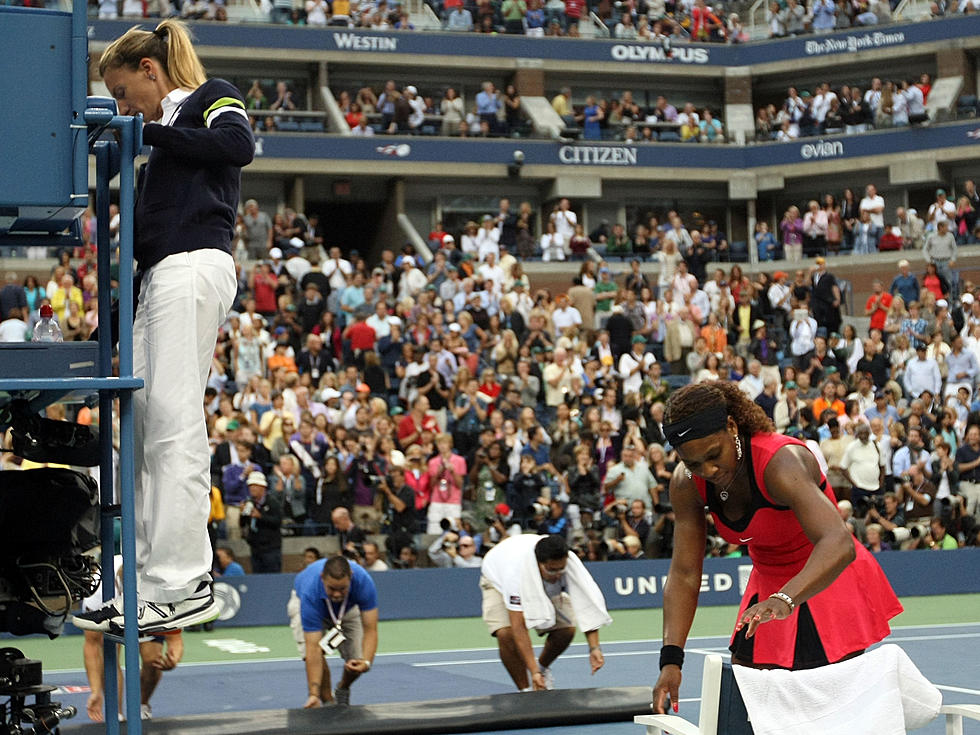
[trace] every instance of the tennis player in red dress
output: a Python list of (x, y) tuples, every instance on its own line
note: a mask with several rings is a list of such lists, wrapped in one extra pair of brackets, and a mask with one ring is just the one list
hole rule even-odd
[(654, 711), (664, 713), (668, 695), (676, 713), (684, 646), (697, 608), (706, 538), (706, 506), (720, 535), (728, 542), (746, 546), (753, 565), (730, 644), (733, 663), (760, 668), (806, 669), (837, 662), (859, 654), (891, 633), (888, 621), (903, 610), (880, 566), (849, 532), (837, 512), (834, 494), (811, 452), (797, 440), (776, 433), (767, 415), (732, 383), (700, 383), (684, 387), (670, 397), (664, 433), (681, 458), (670, 484), (670, 497), (676, 517), (673, 558), (664, 592), (664, 629), (659, 678), (653, 690)]

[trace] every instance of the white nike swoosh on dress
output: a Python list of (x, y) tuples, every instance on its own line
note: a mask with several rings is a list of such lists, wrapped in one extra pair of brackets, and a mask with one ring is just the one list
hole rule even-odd
[(682, 437), (691, 430), (692, 427), (682, 432), (680, 432), (678, 433), (678, 437)]
[(739, 538), (740, 542), (745, 543), (752, 540), (755, 537), (751, 537), (744, 539), (740, 537)]

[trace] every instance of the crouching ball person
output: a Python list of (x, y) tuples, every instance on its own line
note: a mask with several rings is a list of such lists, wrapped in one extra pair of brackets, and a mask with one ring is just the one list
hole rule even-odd
[[(378, 611), (376, 587), (369, 574), (359, 565), (340, 556), (314, 561), (296, 576), (294, 594), (287, 608), (294, 636), (306, 666), (308, 695), (304, 708), (315, 708), (332, 701), (344, 707), (350, 703), (350, 685), (371, 669), (378, 645)], [(331, 692), (331, 679), (326, 657), (336, 651), (345, 663), (341, 679), (335, 691)]]
[[(604, 658), (599, 645), (599, 628), (612, 622), (607, 612), (602, 593), (578, 557), (570, 553), (565, 538), (555, 535), (544, 536), (525, 534), (507, 538), (488, 552), (483, 561), (481, 581), (483, 618), (498, 644), (501, 660), (519, 691), (554, 689), (554, 679), (549, 667), (571, 643), (577, 626), (584, 630), (589, 647), (589, 661), (592, 675), (604, 665)], [(540, 656), (535, 658), (529, 629), (547, 637)]]
[[(140, 170), (134, 220), (134, 252), (141, 281), (133, 331), (134, 373), (144, 381), (144, 388), (134, 393), (137, 560), (139, 577), (139, 632), (146, 635), (216, 619), (218, 611), (212, 592), (210, 571), (212, 553), (207, 530), (210, 506), (209, 448), (202, 402), (217, 335), (237, 292), (236, 272), (231, 252), (240, 193), (240, 168), (253, 160), (254, 143), (241, 94), (230, 82), (207, 78), (183, 23), (166, 19), (152, 31), (133, 28), (108, 46), (101, 56), (99, 70), (122, 115), (144, 115), (143, 142), (152, 147), (147, 164)], [(99, 609), (73, 617), (76, 627), (101, 632), (123, 628), (122, 599), (119, 595)]]

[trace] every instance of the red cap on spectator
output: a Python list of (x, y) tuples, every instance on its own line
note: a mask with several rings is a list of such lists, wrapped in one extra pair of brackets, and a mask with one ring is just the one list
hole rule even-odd
[(356, 390), (359, 392), (370, 392), (370, 387), (365, 383), (361, 383), (357, 385)]
[(511, 508), (505, 503), (500, 503), (495, 506), (495, 512), (502, 516), (509, 516), (511, 513)]

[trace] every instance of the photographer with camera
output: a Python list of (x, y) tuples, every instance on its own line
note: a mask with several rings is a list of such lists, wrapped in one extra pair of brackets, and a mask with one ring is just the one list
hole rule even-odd
[[(514, 510), (514, 521), (518, 523), (525, 529), (529, 528), (532, 521), (538, 510), (535, 506), (546, 503), (548, 495), (546, 478), (542, 472), (538, 470), (534, 455), (530, 453), (523, 453), (520, 458), (520, 470), (511, 480), (511, 506)], [(535, 430), (540, 432), (540, 427)]]
[(923, 537), (927, 533), (934, 509), (934, 500), (936, 496), (936, 489), (932, 482), (927, 479), (918, 465), (913, 464), (895, 491), (899, 502), (903, 509), (907, 527), (918, 526)]
[[(357, 564), (340, 555), (310, 563), (295, 579), (294, 589), (300, 601), (298, 613), (290, 622), (305, 662), (308, 696), (303, 708), (317, 708), (330, 701), (346, 707), (350, 702), (350, 686), (362, 675), (370, 671), (378, 647), (378, 604), (376, 587), (369, 574)], [(338, 687), (331, 693), (331, 679), (326, 657), (337, 651), (345, 662)]]
[(354, 493), (354, 517), (368, 534), (379, 532), (382, 515), (379, 508), (381, 499), (376, 493), (380, 478), (384, 476), (387, 470), (387, 461), (377, 453), (377, 437), (366, 433), (358, 441), (358, 453), (348, 471), (348, 482)]
[(450, 434), (442, 433), (436, 437), (437, 455), (428, 461), (428, 471), (430, 498), (427, 517), (428, 533), (441, 533), (441, 520), (447, 519), (457, 528), (462, 510), (462, 491), (467, 472), (465, 459), (453, 451), (453, 439)]
[[(505, 489), (509, 479), (509, 468), (501, 443), (493, 440), (492, 430), (486, 430), (481, 436), (481, 444), (473, 454), (469, 475), (469, 489), (466, 495), (471, 504), (469, 507), (475, 517), (480, 518), (490, 515), (497, 504), (505, 501)], [(482, 439), (489, 435), (490, 441), (484, 446)]]
[(898, 498), (894, 492), (886, 492), (880, 502), (870, 505), (864, 517), (866, 523), (878, 523), (884, 529), (886, 541), (895, 537), (894, 533), (896, 528), (904, 529), (906, 524), (904, 513), (901, 508)]
[(282, 571), (282, 538), (280, 529), (282, 521), (282, 511), (278, 500), (271, 494), (267, 492), (268, 484), (265, 474), (254, 470), (247, 478), (247, 485), (250, 499), (243, 503), (240, 520), (244, 536), (251, 550), (252, 573), (278, 573)]
[(441, 536), (435, 539), (428, 549), (429, 558), (435, 566), (445, 568), (453, 567), (460, 568), (477, 568), (481, 566), (483, 559), (476, 555), (477, 550), (474, 538), (468, 535), (462, 535), (450, 529), (446, 529)]

